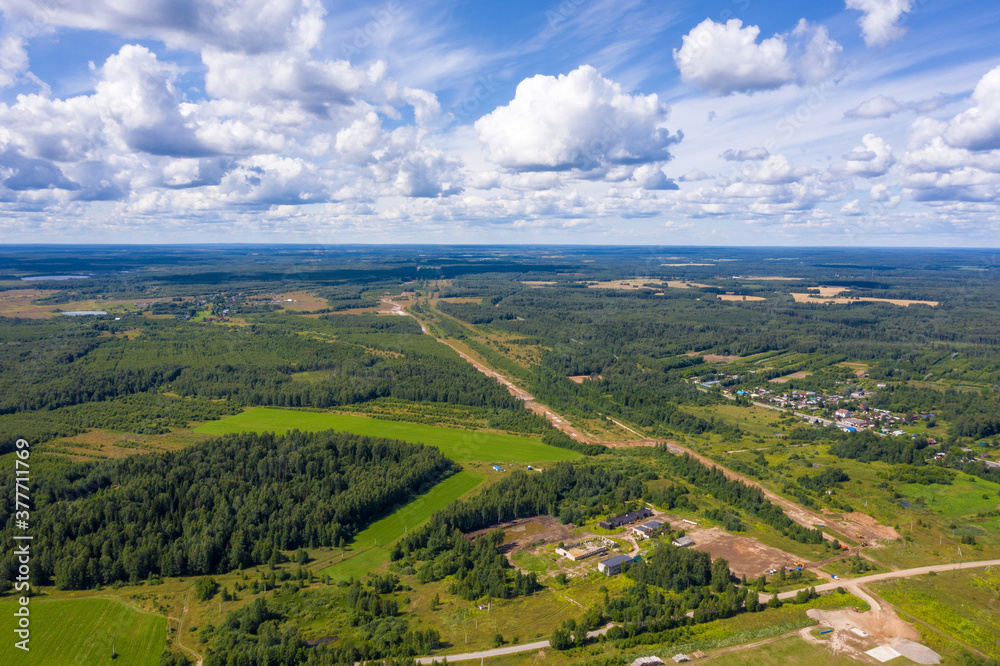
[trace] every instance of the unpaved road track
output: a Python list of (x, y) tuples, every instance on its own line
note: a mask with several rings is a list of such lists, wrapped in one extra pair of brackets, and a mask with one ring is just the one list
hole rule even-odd
[[(566, 419), (546, 405), (538, 403), (530, 393), (518, 386), (510, 379), (496, 370), (485, 365), (461, 350), (449, 340), (442, 338), (435, 338), (436, 341), (447, 346), (480, 372), (505, 386), (512, 396), (524, 401), (525, 407), (532, 412), (544, 417), (557, 429), (565, 433), (578, 441), (585, 443), (601, 443), (582, 431), (572, 426)], [(423, 333), (427, 335), (432, 335), (429, 329), (418, 317), (407, 311), (403, 306), (388, 299), (382, 301), (392, 306), (391, 314), (395, 314), (413, 317), (419, 324)]]
[[(859, 584), (899, 578), (908, 578), (933, 572), (941, 572), (959, 569), (980, 568), (988, 566), (1000, 566), (1000, 559), (994, 560), (926, 566), (868, 576), (861, 579), (839, 580), (831, 583), (814, 586), (817, 592), (829, 591), (841, 587), (849, 588), (854, 594), (868, 602), (876, 613), (882, 612), (880, 604), (868, 594), (859, 589)], [(482, 659), (530, 651), (535, 651), (550, 647), (549, 641), (538, 641), (532, 643), (508, 646), (484, 651), (460, 654), (416, 658), (417, 663), (428, 664), (435, 660), (441, 660), (446, 657), (449, 662)], [(779, 599), (786, 599), (794, 597), (800, 589), (779, 593)], [(588, 638), (608, 632), (611, 624), (600, 630), (588, 633)], [(770, 595), (761, 594), (759, 598), (763, 604), (770, 599)], [(776, 639), (796, 633), (792, 632)], [(738, 646), (744, 648), (749, 646)]]
[[(771, 502), (781, 507), (792, 520), (805, 527), (811, 528), (829, 524), (845, 537), (856, 538), (856, 534), (863, 534), (862, 539), (872, 543), (883, 535), (856, 523), (839, 520), (810, 511), (795, 503), (770, 491), (756, 481), (727, 469), (718, 463), (673, 442), (667, 441), (670, 451), (679, 454), (687, 453), (706, 465), (719, 467), (728, 478), (761, 489)], [(601, 444), (612, 447), (629, 446), (650, 446), (658, 444), (660, 440), (646, 439), (624, 443), (598, 441), (573, 426), (562, 416), (547, 406), (537, 402), (532, 395), (515, 384), (511, 379), (460, 350), (451, 342), (442, 338), (435, 338), (438, 342), (448, 346), (480, 372), (504, 385), (512, 395), (524, 401), (527, 409), (548, 419), (553, 426), (580, 442)], [(393, 308), (391, 313), (415, 317), (425, 334), (431, 335), (430, 331), (420, 320), (401, 305), (388, 299), (382, 300)], [(641, 433), (613, 420), (618, 425), (641, 437)], [(838, 538), (834, 535), (824, 533), (824, 537), (831, 542)]]
[[(861, 534), (863, 540), (873, 542), (879, 538), (884, 538), (870, 527), (853, 522), (849, 522), (811, 511), (782, 496), (776, 494), (754, 480), (724, 467), (716, 461), (677, 444), (672, 442), (668, 442), (668, 448), (673, 452), (679, 455), (688, 454), (703, 464), (710, 466), (718, 467), (729, 480), (736, 480), (753, 487), (759, 488), (768, 500), (782, 508), (789, 517), (798, 524), (810, 528), (829, 525), (840, 532), (842, 536), (856, 540), (857, 534)], [(835, 536), (824, 532), (824, 537), (828, 540), (835, 540)]]

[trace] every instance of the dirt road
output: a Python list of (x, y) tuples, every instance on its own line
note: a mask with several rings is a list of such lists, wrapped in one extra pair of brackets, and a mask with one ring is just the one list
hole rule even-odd
[[(876, 539), (885, 538), (883, 527), (866, 515), (865, 523), (841, 519), (811, 511), (769, 490), (758, 482), (743, 475), (730, 470), (713, 460), (675, 443), (668, 441), (668, 449), (679, 455), (686, 453), (708, 466), (718, 467), (728, 479), (737, 481), (761, 489), (767, 499), (782, 508), (789, 517), (798, 524), (811, 528), (828, 525), (840, 532), (842, 536), (854, 539), (860, 533), (862, 540), (874, 543)], [(838, 537), (824, 532), (824, 537), (831, 541)]]
[[(851, 587), (860, 584), (868, 584), (874, 582), (899, 578), (909, 578), (915, 576), (923, 575), (933, 572), (937, 573), (947, 571), (987, 567), (992, 566), (1000, 566), (1000, 559), (982, 561), (953, 563), (920, 567), (910, 569), (873, 574), (862, 578), (852, 579), (840, 579), (832, 582), (814, 586), (817, 592), (834, 590), (838, 587)], [(794, 597), (799, 590), (778, 593), (779, 600)], [(769, 599), (770, 595), (760, 594), (761, 601)]]
[[(417, 663), (424, 664), (429, 664), (433, 661), (442, 659), (446, 657), (449, 662), (472, 660), (479, 660), (523, 652), (540, 650), (550, 647), (550, 641), (538, 641), (532, 643), (502, 647), (483, 651), (453, 655), (442, 655), (438, 657), (426, 657), (416, 658)], [(609, 624), (602, 628), (587, 633), (587, 638), (592, 638), (601, 635), (606, 634), (613, 625)]]
[[(781, 507), (792, 520), (799, 524), (810, 528), (828, 524), (840, 532), (844, 537), (853, 538), (859, 533), (864, 541), (873, 543), (878, 539), (887, 537), (869, 517), (865, 517), (875, 525), (867, 525), (851, 521), (840, 520), (810, 511), (793, 502), (770, 491), (757, 482), (725, 468), (717, 462), (695, 453), (673, 442), (666, 442), (674, 453), (688, 453), (704, 464), (719, 467), (730, 478), (761, 489), (771, 502)], [(448, 346), (480, 372), (505, 386), (512, 395), (524, 401), (526, 408), (546, 418), (554, 427), (580, 442), (602, 444), (608, 446), (649, 446), (661, 443), (657, 440), (647, 439), (624, 443), (600, 441), (575, 427), (562, 416), (547, 406), (537, 402), (532, 395), (515, 384), (512, 380), (464, 352), (448, 340), (436, 337), (437, 341)], [(382, 300), (391, 305), (393, 314), (412, 316), (418, 321), (424, 333), (430, 335), (429, 329), (418, 318), (390, 299)], [(619, 422), (612, 420), (618, 425), (641, 437), (641, 434)], [(825, 539), (834, 541), (837, 536), (824, 533)]]
[[(868, 602), (871, 606), (875, 619), (889, 614), (891, 609), (883, 609), (876, 599), (859, 588), (859, 584), (898, 578), (908, 578), (933, 572), (939, 572), (967, 568), (979, 568), (989, 566), (1000, 566), (1000, 559), (994, 560), (928, 566), (868, 576), (862, 579), (840, 580), (827, 584), (814, 586), (817, 592), (829, 591), (841, 586), (850, 589), (852, 593)], [(514, 645), (483, 651), (460, 654), (416, 658), (417, 663), (428, 664), (435, 660), (440, 660), (446, 657), (449, 662), (483, 659), (523, 652), (540, 650), (550, 647), (549, 641), (539, 641), (527, 644)], [(780, 600), (795, 597), (799, 590), (793, 590), (778, 594)], [(608, 625), (601, 629), (587, 634), (588, 638), (607, 633), (612, 625)], [(763, 604), (770, 599), (770, 595), (760, 594), (760, 600)]]
[[(503, 374), (485, 365), (461, 350), (449, 340), (441, 338), (435, 338), (437, 342), (448, 346), (464, 360), (468, 362), (480, 372), (505, 386), (512, 396), (524, 401), (525, 407), (534, 413), (546, 418), (554, 427), (580, 442), (587, 443), (601, 443), (586, 433), (576, 428), (567, 420), (548, 406), (538, 403), (531, 394), (518, 386)], [(419, 324), (423, 333), (427, 335), (432, 335), (426, 325), (417, 317), (405, 310), (403, 306), (388, 299), (382, 301), (392, 306), (392, 314), (396, 314), (413, 317)]]

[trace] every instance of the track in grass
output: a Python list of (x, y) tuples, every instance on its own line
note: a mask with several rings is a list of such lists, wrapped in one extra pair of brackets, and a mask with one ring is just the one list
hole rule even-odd
[(369, 526), (357, 535), (352, 545), (352, 551), (346, 559), (337, 562), (321, 571), (337, 579), (357, 578), (389, 560), (390, 545), (408, 530), (420, 526), (435, 513), (480, 485), (487, 478), (481, 473), (465, 470), (451, 476), (405, 506)]
[(293, 429), (312, 432), (330, 429), (363, 435), (399, 439), (437, 447), (448, 458), (457, 462), (480, 462), (523, 463), (574, 460), (582, 457), (579, 453), (546, 445), (535, 439), (527, 437), (384, 420), (349, 415), (268, 408), (251, 408), (237, 415), (206, 423), (196, 428), (196, 432), (219, 435), (236, 432), (260, 432), (271, 431), (281, 433)]
[[(107, 599), (54, 599), (35, 597), (30, 602), (30, 653), (15, 648), (13, 634), (0, 644), (0, 663), (8, 664), (52, 665), (113, 663), (119, 666), (158, 666), (165, 645), (167, 624), (166, 618), (134, 609), (119, 601)], [(17, 605), (15, 597), (0, 599), (0, 614), (10, 619)], [(112, 661), (112, 646), (118, 656)]]

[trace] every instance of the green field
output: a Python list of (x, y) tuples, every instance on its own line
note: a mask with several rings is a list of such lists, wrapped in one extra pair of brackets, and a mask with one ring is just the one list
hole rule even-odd
[(944, 641), (944, 647), (956, 641), (943, 638), (942, 634), (955, 638), (961, 645), (976, 649), (995, 658), (1000, 656), (1000, 646), (995, 642), (1000, 634), (1000, 575), (995, 571), (979, 569), (973, 570), (944, 572), (933, 576), (926, 575), (913, 578), (879, 582), (872, 585), (873, 591), (906, 613), (918, 619), (920, 625), (932, 627), (938, 631), (927, 634), (932, 648), (937, 649), (936, 641)]
[(356, 536), (349, 557), (336, 562), (322, 571), (336, 579), (356, 578), (388, 561), (390, 545), (408, 530), (419, 526), (448, 504), (474, 489), (486, 479), (484, 474), (467, 470), (460, 472), (440, 483), (405, 506), (371, 525)]
[[(139, 611), (117, 601), (102, 599), (49, 599), (37, 597), (30, 600), (30, 652), (26, 653), (14, 646), (13, 634), (8, 635), (0, 646), (0, 664), (30, 664), (63, 666), (71, 664), (113, 663), (120, 666), (144, 665), (157, 666), (165, 647), (167, 622), (165, 617)], [(0, 599), (0, 612), (8, 621), (8, 626), (13, 627), (12, 613), (17, 607), (16, 599), (12, 596)], [(112, 643), (118, 657), (112, 661)]]
[(393, 438), (437, 447), (448, 458), (457, 462), (527, 463), (572, 460), (580, 458), (580, 453), (543, 444), (539, 440), (527, 437), (384, 420), (349, 415), (264, 408), (251, 408), (237, 415), (206, 423), (196, 428), (196, 432), (215, 435), (246, 431), (259, 432), (271, 431), (281, 433), (294, 429), (312, 432), (330, 429), (377, 437)]
[(898, 488), (912, 504), (917, 498), (922, 498), (927, 508), (931, 509), (948, 518), (957, 518), (997, 508), (1000, 503), (1000, 484), (995, 483), (964, 474), (958, 474), (951, 485), (940, 485), (902, 484)]

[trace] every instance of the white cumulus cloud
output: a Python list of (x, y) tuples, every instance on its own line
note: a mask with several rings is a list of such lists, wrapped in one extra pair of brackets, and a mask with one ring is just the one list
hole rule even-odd
[(513, 100), (477, 121), (475, 128), (492, 161), (510, 170), (559, 170), (574, 169), (591, 170), (611, 165), (638, 164), (670, 160), (669, 147), (681, 140), (681, 134), (672, 134), (665, 128), (668, 110), (656, 95), (628, 94), (619, 84), (602, 77), (595, 68), (586, 65), (558, 77), (538, 75), (524, 80), (518, 86)]
[(950, 145), (975, 150), (989, 150), (1000, 149), (1000, 65), (981, 77), (971, 98), (975, 105), (953, 118), (944, 136)]
[(905, 33), (905, 28), (897, 24), (901, 17), (912, 9), (912, 0), (846, 0), (846, 8), (864, 12), (864, 16), (858, 20), (866, 46), (872, 46), (884, 47), (890, 42), (901, 38)]
[(707, 18), (682, 38), (682, 46), (673, 53), (675, 62), (684, 80), (713, 95), (726, 95), (736, 92), (753, 92), (778, 88), (790, 83), (805, 84), (818, 82), (830, 76), (837, 68), (842, 47), (830, 38), (825, 27), (811, 24), (802, 19), (791, 33), (775, 35), (759, 42), (760, 28), (754, 25), (743, 26), (742, 20), (733, 19), (721, 24)]
[(848, 174), (865, 177), (874, 177), (882, 175), (895, 163), (891, 147), (880, 137), (870, 133), (862, 137), (862, 145), (856, 147), (849, 153), (844, 156), (844, 169)]
[(903, 107), (893, 98), (882, 95), (879, 95), (871, 99), (867, 100), (856, 107), (845, 112), (845, 117), (854, 118), (866, 118), (868, 119), (888, 117), (902, 110)]

